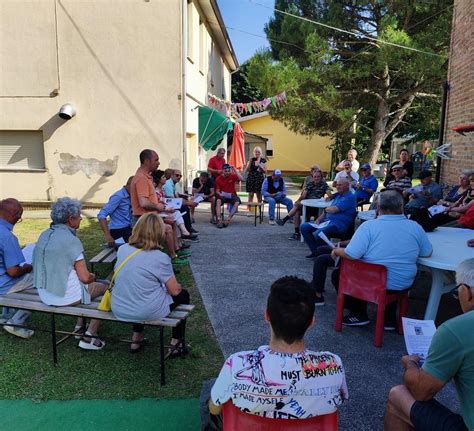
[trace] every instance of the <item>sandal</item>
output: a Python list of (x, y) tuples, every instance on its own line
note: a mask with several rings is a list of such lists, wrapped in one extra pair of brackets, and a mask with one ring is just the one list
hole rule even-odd
[(183, 345), (183, 341), (180, 341), (174, 345), (171, 345), (168, 350), (167, 354), (165, 355), (165, 359), (172, 358), (184, 357), (185, 356), (191, 351), (191, 347), (189, 344)]
[(77, 340), (81, 340), (84, 334), (84, 329), (82, 325), (76, 325), (74, 328), (73, 334), (78, 334), (73, 337)]
[[(98, 336), (92, 334), (88, 331), (86, 331), (84, 335), (84, 336), (79, 343), (79, 347), (85, 350), (100, 350), (104, 348), (105, 346), (105, 342), (96, 337)], [(88, 337), (89, 341), (86, 340)]]
[[(143, 346), (144, 346), (148, 344), (148, 339), (144, 338), (142, 340), (132, 341), (129, 347), (129, 353), (133, 354), (137, 353), (142, 350)], [(138, 347), (136, 348), (132, 348), (133, 345), (138, 345)]]

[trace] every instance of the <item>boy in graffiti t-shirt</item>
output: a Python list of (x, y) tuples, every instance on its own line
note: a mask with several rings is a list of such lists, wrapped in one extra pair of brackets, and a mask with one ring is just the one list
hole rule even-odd
[(215, 424), (219, 422), (213, 415), (219, 415), (223, 404), (229, 401), (245, 412), (271, 418), (300, 419), (333, 413), (348, 397), (344, 370), (340, 357), (329, 352), (313, 352), (304, 348), (304, 335), (307, 329), (314, 324), (314, 293), (310, 285), (304, 280), (294, 277), (283, 277), (272, 284), (264, 319), (271, 325), (271, 336), (269, 345), (262, 346), (255, 350), (235, 353), (227, 359), (212, 389), (209, 404), (211, 415), (211, 422)]

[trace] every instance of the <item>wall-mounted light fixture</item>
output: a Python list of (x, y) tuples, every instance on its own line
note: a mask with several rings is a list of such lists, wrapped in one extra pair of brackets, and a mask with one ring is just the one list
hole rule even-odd
[(58, 114), (60, 118), (67, 120), (68, 120), (75, 116), (76, 114), (76, 110), (73, 105), (69, 104), (64, 104), (60, 109)]

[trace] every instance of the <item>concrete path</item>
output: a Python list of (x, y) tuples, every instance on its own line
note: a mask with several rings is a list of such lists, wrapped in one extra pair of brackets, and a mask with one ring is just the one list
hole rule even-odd
[[(252, 349), (269, 341), (269, 329), (263, 318), (266, 301), (271, 283), (283, 275), (296, 275), (311, 281), (312, 275), (312, 261), (304, 258), (309, 252), (305, 244), (287, 239), (293, 231), (293, 224), (270, 226), (266, 216), (263, 224), (254, 228), (253, 219), (237, 214), (232, 225), (225, 229), (218, 229), (209, 223), (210, 213), (197, 210), (195, 227), (200, 231), (200, 242), (192, 245), (191, 266), (214, 330), (225, 357), (237, 351)], [(336, 293), (328, 279), (326, 286), (326, 306), (316, 308), (316, 325), (306, 336), (306, 346), (313, 350), (328, 350), (340, 355), (345, 366), (350, 399), (341, 409), (341, 430), (382, 430), (386, 399), (390, 388), (402, 381), (402, 370), (399, 360), (406, 353), (403, 338), (395, 333), (384, 333), (384, 348), (373, 347), (374, 324), (358, 328), (344, 328), (340, 334), (334, 331)], [(438, 399), (457, 409), (454, 387), (450, 384)], [(431, 282), (425, 279), (420, 282), (425, 288), (417, 289), (416, 294), (422, 298), (422, 303), (426, 304), (426, 286)], [(423, 310), (412, 310), (412, 317), (422, 316)]]

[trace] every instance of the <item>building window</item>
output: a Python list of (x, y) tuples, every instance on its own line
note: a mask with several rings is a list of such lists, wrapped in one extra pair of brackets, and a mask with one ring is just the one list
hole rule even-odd
[(0, 170), (45, 170), (44, 145), (42, 131), (0, 131)]
[(266, 149), (265, 153), (266, 157), (273, 157), (273, 150), (272, 139), (272, 135), (260, 135), (263, 137), (267, 139), (266, 145)]

